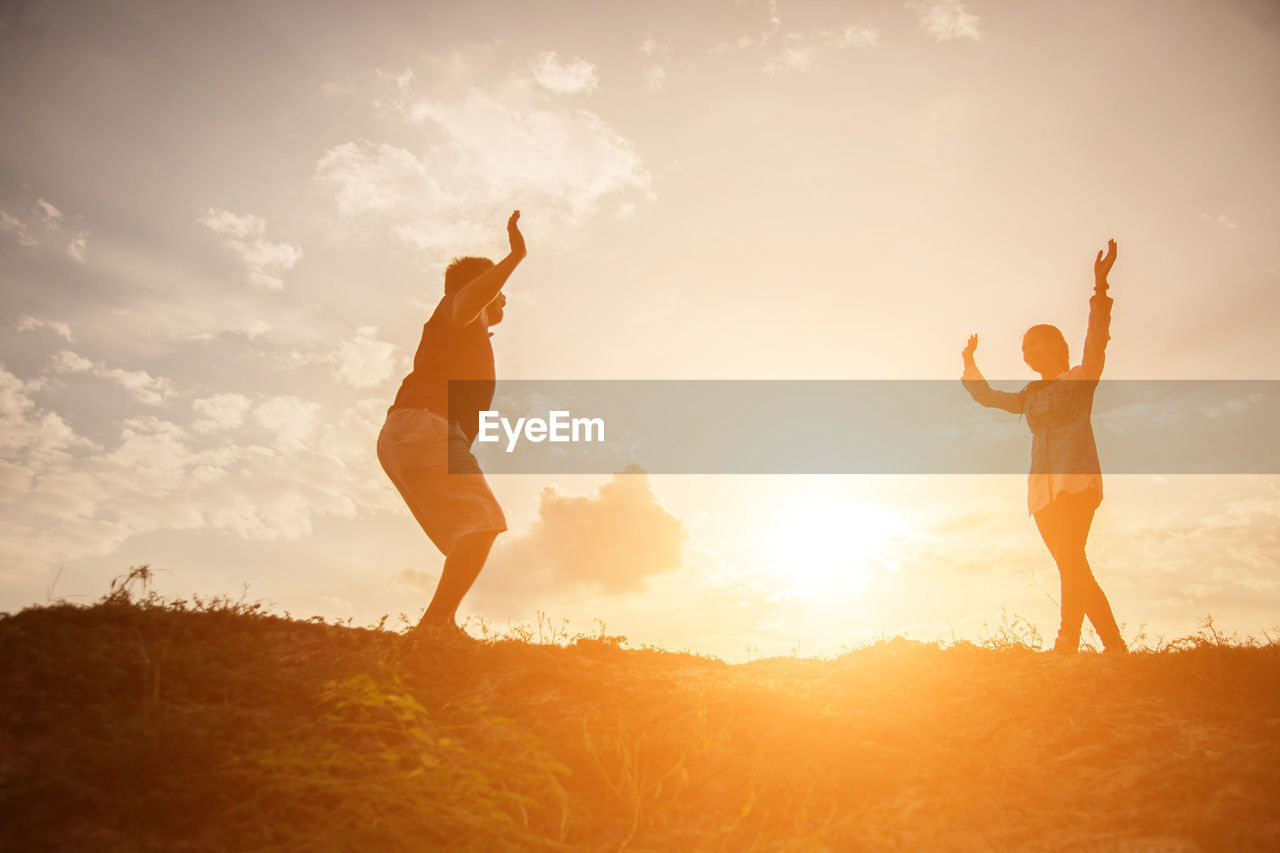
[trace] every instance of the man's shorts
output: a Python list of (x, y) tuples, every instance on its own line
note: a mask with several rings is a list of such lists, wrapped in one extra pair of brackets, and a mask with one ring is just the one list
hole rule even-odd
[(377, 452), (380, 463), (406, 502), (415, 518), (437, 548), (447, 555), (461, 535), (477, 532), (501, 532), (507, 529), (505, 518), (478, 465), (460, 428), (427, 409), (395, 409), (390, 412), (378, 438)]

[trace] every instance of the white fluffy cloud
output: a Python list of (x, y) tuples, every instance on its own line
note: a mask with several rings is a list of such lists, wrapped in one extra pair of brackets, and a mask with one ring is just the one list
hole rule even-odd
[(956, 0), (941, 0), (941, 2), (917, 2), (909, 4), (918, 14), (922, 28), (939, 42), (965, 38), (980, 40), (979, 17), (967, 11), (964, 5)]
[(399, 362), (397, 346), (375, 338), (379, 329), (375, 326), (363, 326), (358, 329), (354, 337), (342, 340), (329, 358), (335, 367), (335, 375), (350, 386), (360, 389), (376, 387), (392, 376)]
[(18, 331), (32, 331), (42, 329), (47, 329), (70, 343), (73, 339), (69, 325), (65, 322), (53, 321), (48, 321), (29, 315), (22, 315), (18, 320), (16, 326)]
[(56, 374), (88, 373), (115, 383), (125, 389), (134, 399), (151, 406), (163, 405), (172, 397), (174, 392), (173, 383), (167, 378), (153, 376), (145, 370), (130, 370), (108, 367), (105, 363), (93, 361), (68, 350), (62, 350), (55, 354), (50, 369)]
[[(201, 417), (188, 427), (164, 418), (142, 415), (121, 419), (111, 440), (99, 444), (78, 435), (61, 416), (36, 404), (35, 395), (45, 386), (41, 380), (23, 380), (0, 366), (0, 566), (37, 574), (78, 559), (109, 554), (133, 536), (161, 530), (214, 530), (261, 541), (306, 535), (320, 517), (353, 517), (360, 511), (390, 508), (398, 498), (379, 472), (373, 446), (386, 401), (362, 401), (322, 421), (318, 404), (293, 397), (250, 397), (229, 392), (193, 400), (192, 409)], [(65, 370), (93, 373), (97, 365), (70, 352), (60, 358)]]
[(572, 94), (589, 93), (595, 90), (598, 84), (598, 75), (595, 65), (582, 59), (576, 59), (571, 62), (563, 62), (557, 53), (548, 51), (541, 54), (530, 63), (530, 69), (535, 81), (542, 87), (559, 94)]
[(37, 407), (31, 394), (40, 389), (40, 381), (24, 381), (0, 365), (0, 445), (6, 462), (17, 465), (30, 460), (43, 462), (51, 455), (79, 447), (89, 447), (92, 443), (77, 436), (60, 416)]
[(510, 211), (512, 198), (546, 218), (574, 224), (594, 212), (606, 196), (650, 193), (651, 177), (633, 144), (592, 111), (562, 103), (556, 94), (519, 73), (486, 85), (464, 84), (442, 87), (439, 94), (417, 92), (413, 74), (385, 77), (393, 92), (378, 103), (388, 118), (400, 124), (399, 143), (358, 138), (332, 147), (317, 161), (316, 179), (333, 192), (339, 214), (350, 224), (391, 237), (418, 250), (437, 253), (486, 238)]
[(269, 242), (265, 237), (266, 225), (264, 218), (251, 214), (240, 215), (222, 209), (210, 208), (200, 222), (222, 238), (225, 245), (236, 253), (246, 266), (249, 281), (255, 285), (270, 290), (279, 290), (283, 288), (283, 281), (280, 277), (294, 266), (302, 256), (302, 249), (294, 244)]
[(277, 447), (287, 450), (305, 449), (316, 432), (319, 404), (291, 396), (279, 396), (270, 398), (256, 406), (252, 412), (256, 422), (271, 433)]
[(149, 405), (161, 405), (173, 394), (172, 382), (165, 378), (152, 376), (146, 371), (141, 370), (131, 371), (118, 368), (102, 368), (98, 375), (116, 382), (138, 400)]
[(242, 426), (251, 404), (249, 397), (236, 393), (221, 393), (192, 401), (192, 409), (201, 417), (192, 424), (194, 431), (202, 433), (228, 431)]
[(413, 184), (413, 190), (427, 189), (430, 193), (427, 204), (441, 204), (450, 201), (439, 187), (439, 183), (428, 174), (422, 162), (408, 150), (385, 143), (374, 144), (364, 140), (340, 144), (327, 152), (317, 164), (317, 176), (334, 189), (339, 212), (346, 216), (391, 212), (404, 203), (407, 193), (403, 187), (406, 182)]

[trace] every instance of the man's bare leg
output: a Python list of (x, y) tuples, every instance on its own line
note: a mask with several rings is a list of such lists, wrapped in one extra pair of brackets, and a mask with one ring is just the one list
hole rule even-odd
[(429, 606), (418, 626), (422, 628), (435, 627), (456, 627), (456, 611), (460, 603), (473, 584), (484, 565), (497, 535), (496, 530), (465, 534), (457, 540), (446, 558), (439, 583)]

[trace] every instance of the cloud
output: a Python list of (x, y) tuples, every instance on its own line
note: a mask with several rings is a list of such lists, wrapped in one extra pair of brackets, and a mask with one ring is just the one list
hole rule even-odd
[(46, 489), (50, 482), (43, 476), (49, 470), (76, 465), (73, 453), (95, 449), (93, 443), (76, 435), (70, 426), (58, 415), (37, 406), (31, 394), (40, 388), (39, 381), (24, 381), (0, 365), (0, 564), (11, 568), (43, 564), (49, 552), (56, 551), (62, 542), (45, 523), (25, 518), (47, 506), (66, 512), (75, 509), (72, 501), (40, 500), (40, 491)]
[(1224, 229), (1233, 231), (1238, 229), (1238, 224), (1225, 214), (1221, 213), (1216, 214), (1200, 213), (1201, 219), (1216, 225)]
[(407, 567), (393, 574), (390, 583), (415, 589), (423, 589), (430, 590), (435, 588), (439, 579), (439, 574), (434, 574), (412, 567)]
[(11, 464), (31, 459), (43, 462), (53, 455), (79, 447), (91, 447), (92, 443), (78, 437), (60, 416), (37, 407), (31, 395), (41, 387), (40, 381), (24, 381), (0, 365), (0, 449), (3, 453), (5, 461)]
[(816, 59), (816, 49), (811, 46), (791, 46), (785, 48), (776, 56), (767, 61), (762, 69), (768, 73), (774, 73), (783, 68), (788, 68), (799, 71), (808, 71), (814, 66)]
[(753, 47), (762, 46), (767, 40), (767, 38), (758, 39), (753, 37), (744, 35), (731, 40), (719, 43), (712, 48), (710, 54), (715, 55), (736, 51), (746, 50)]
[(85, 250), (87, 246), (87, 235), (82, 234), (73, 239), (68, 245), (66, 249), (66, 255), (78, 263), (85, 264)]
[[(445, 144), (454, 152), (453, 169), (449, 170), (450, 195), (457, 200), (477, 193), (496, 200), (532, 194), (543, 198), (543, 203), (567, 208), (568, 217), (577, 221), (594, 211), (601, 197), (630, 189), (649, 190), (650, 177), (630, 142), (609, 127), (597, 114), (584, 110), (568, 110), (527, 103), (497, 93), (473, 90), (459, 101), (447, 102), (425, 100), (416, 102), (406, 115), (411, 122), (443, 132)], [(441, 173), (445, 163), (433, 162), (430, 172)]]
[(367, 234), (385, 235), (416, 250), (436, 254), (488, 239), (511, 211), (513, 198), (543, 219), (575, 225), (593, 213), (605, 197), (635, 192), (650, 195), (651, 178), (633, 144), (588, 109), (565, 107), (551, 94), (519, 74), (489, 85), (441, 85), (439, 94), (418, 93), (411, 78), (395, 84), (393, 94), (378, 103), (387, 117), (401, 125), (400, 144), (358, 138), (329, 148), (316, 164), (316, 179), (333, 193), (343, 223)]
[(37, 241), (31, 236), (27, 225), (4, 210), (0, 210), (0, 232), (8, 232), (13, 234), (21, 246), (33, 247), (37, 245)]
[(823, 29), (802, 33), (788, 33), (783, 39), (784, 45), (780, 52), (766, 61), (762, 69), (770, 74), (787, 69), (802, 72), (808, 71), (816, 66), (820, 49), (826, 48), (840, 50), (851, 48), (863, 48), (875, 46), (879, 40), (879, 31), (869, 26), (860, 24), (845, 27), (837, 30)]
[(352, 387), (360, 389), (376, 387), (391, 377), (399, 361), (396, 345), (376, 339), (377, 326), (364, 326), (359, 328), (353, 338), (342, 340), (329, 359), (336, 366), (336, 376)]
[(47, 321), (28, 315), (23, 315), (17, 321), (17, 331), (32, 331), (40, 329), (48, 329), (68, 342), (72, 342), (72, 334), (69, 326), (66, 322)]
[(1090, 551), (1091, 560), (1125, 569), (1126, 580), (1141, 587), (1144, 599), (1158, 606), (1197, 604), (1211, 612), (1219, 608), (1238, 609), (1245, 604), (1273, 612), (1280, 599), (1280, 582), (1275, 577), (1275, 553), (1280, 544), (1280, 500), (1270, 478), (1223, 478), (1206, 479), (1197, 488), (1220, 510), (1206, 514), (1201, 506), (1171, 503), (1163, 513), (1136, 516), (1098, 531)]
[(173, 384), (168, 378), (154, 377), (144, 370), (129, 370), (108, 367), (105, 363), (93, 361), (68, 350), (63, 350), (55, 353), (50, 369), (56, 374), (68, 374), (89, 373), (97, 377), (111, 381), (128, 391), (136, 400), (151, 406), (158, 406), (168, 401), (174, 394)]
[(569, 63), (563, 63), (556, 52), (543, 52), (530, 63), (530, 69), (536, 82), (541, 86), (553, 92), (561, 94), (572, 94), (589, 93), (595, 90), (598, 84), (598, 72), (593, 64), (579, 58)]
[[(350, 337), (340, 337), (337, 333), (322, 341), (305, 340), (300, 342), (302, 346), (289, 349), (276, 348), (273, 353), (276, 364), (283, 369), (294, 369), (315, 365), (332, 368), (332, 375), (349, 387), (362, 390), (379, 387), (407, 366), (408, 359), (398, 346), (378, 338), (379, 326), (359, 326)], [(334, 337), (338, 338), (336, 345), (331, 342)]]
[(728, 41), (721, 42), (714, 46), (711, 51), (713, 55), (764, 47), (771, 43), (781, 29), (781, 23), (776, 0), (768, 0), (767, 6), (768, 12), (768, 24), (764, 31), (758, 36), (743, 35)]
[(193, 410), (202, 417), (192, 424), (192, 429), (201, 433), (229, 431), (242, 426), (251, 404), (249, 397), (236, 393), (220, 393), (211, 396), (194, 400), (191, 405)]
[(278, 447), (287, 450), (297, 450), (305, 448), (316, 431), (316, 416), (320, 408), (318, 403), (306, 401), (294, 396), (281, 396), (269, 398), (253, 409), (253, 416), (256, 422), (272, 434)]
[(818, 40), (828, 45), (841, 49), (851, 47), (859, 48), (875, 46), (879, 43), (880, 33), (876, 28), (868, 25), (862, 24), (847, 26), (839, 30), (820, 30), (815, 34)]
[(657, 498), (648, 475), (636, 465), (614, 475), (592, 495), (576, 497), (563, 494), (553, 485), (539, 492), (538, 517), (528, 531), (502, 543), (495, 555), (494, 584), (485, 595), (516, 597), (528, 593), (545, 593), (568, 587), (614, 595), (644, 591), (651, 577), (680, 568), (688, 532), (681, 520), (669, 512)]
[(639, 45), (638, 50), (645, 56), (657, 61), (651, 62), (643, 67), (642, 72), (647, 90), (654, 91), (661, 89), (666, 82), (666, 72), (664, 64), (668, 53), (668, 46), (664, 43), (659, 42), (651, 36), (647, 36)]
[(210, 208), (206, 215), (198, 221), (223, 238), (224, 245), (236, 252), (246, 266), (250, 283), (269, 290), (280, 290), (284, 287), (281, 276), (295, 265), (302, 256), (302, 249), (294, 244), (269, 242), (265, 237), (266, 224), (263, 218), (252, 214), (238, 215), (222, 209)]
[(407, 68), (398, 74), (391, 74), (380, 69), (377, 72), (379, 78), (390, 81), (401, 91), (408, 91), (415, 79), (415, 74), (411, 68)]
[(162, 405), (173, 393), (173, 383), (166, 378), (154, 377), (144, 370), (131, 371), (117, 368), (105, 368), (100, 365), (95, 369), (98, 375), (116, 382), (138, 400), (149, 405)]
[[(43, 382), (21, 379), (0, 366), (0, 564), (30, 575), (76, 560), (111, 553), (132, 537), (153, 531), (206, 530), (257, 540), (288, 539), (310, 533), (316, 518), (353, 518), (361, 512), (394, 509), (399, 499), (378, 468), (372, 442), (385, 411), (385, 400), (361, 401), (322, 421), (316, 416), (319, 405), (293, 397), (248, 399), (238, 394), (216, 394), (193, 402), (193, 409), (204, 417), (190, 428), (155, 416), (128, 417), (119, 422), (113, 439), (101, 445), (80, 436), (57, 413), (41, 408), (32, 397)], [(67, 366), (86, 372), (95, 369), (92, 362), (68, 353)], [(231, 440), (228, 430), (243, 430)]]
[(1226, 400), (1220, 405), (1204, 410), (1207, 417), (1215, 419), (1237, 415), (1264, 401), (1264, 395), (1259, 392), (1250, 394)]
[(941, 2), (925, 3), (920, 2), (908, 3), (909, 7), (917, 12), (922, 28), (939, 42), (965, 38), (980, 40), (979, 17), (966, 11), (965, 6), (955, 0), (941, 0)]
[(56, 226), (61, 223), (63, 219), (63, 215), (60, 210), (43, 198), (38, 198), (35, 204), (36, 209), (41, 218), (48, 224)]
[[(192, 341), (208, 341), (213, 340), (224, 334), (242, 335), (251, 341), (257, 339), (275, 328), (272, 324), (256, 316), (237, 316), (231, 315), (215, 316), (212, 311), (196, 318), (197, 322), (202, 321), (207, 324), (212, 319), (214, 330), (207, 329), (183, 334), (182, 338)], [(190, 320), (189, 314), (181, 319)]]
[[(44, 198), (38, 198), (30, 204), (30, 211), (25, 220), (0, 209), (0, 233), (10, 232), (21, 246), (35, 247), (41, 244), (41, 238), (60, 241), (65, 239), (64, 221), (65, 217), (62, 211)], [(87, 243), (88, 232), (84, 231), (76, 235), (66, 247), (66, 255), (79, 263), (85, 263), (84, 253)]]
[(789, 31), (784, 33), (776, 2), (769, 0), (769, 27), (759, 36), (743, 36), (717, 45), (710, 51), (714, 54), (767, 48), (780, 41), (780, 46), (763, 64), (762, 69), (765, 73), (774, 74), (783, 70), (806, 72), (816, 67), (820, 51), (827, 49), (867, 48), (878, 44), (881, 33), (874, 27), (862, 23), (843, 26), (837, 29), (821, 28), (804, 31)]
[(68, 350), (63, 350), (56, 353), (53, 357), (53, 363), (50, 369), (59, 374), (88, 372), (94, 369), (96, 363)]
[(273, 326), (268, 322), (258, 317), (247, 317), (230, 323), (227, 330), (236, 333), (243, 334), (251, 340), (259, 337), (267, 332), (272, 330)]
[(317, 177), (334, 188), (339, 212), (349, 217), (393, 211), (410, 199), (412, 190), (427, 188), (432, 190), (426, 204), (433, 206), (450, 201), (442, 192), (421, 161), (409, 151), (386, 143), (374, 144), (363, 140), (341, 144), (327, 152), (317, 164)]

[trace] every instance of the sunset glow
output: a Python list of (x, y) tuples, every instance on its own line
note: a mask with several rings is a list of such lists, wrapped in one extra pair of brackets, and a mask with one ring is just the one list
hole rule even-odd
[[(423, 612), (444, 562), (379, 466), (374, 444), (455, 255), (504, 256), (508, 216), (519, 208), (529, 256), (506, 286), (505, 318), (492, 337), (498, 380), (881, 379), (954, 381), (956, 419), (974, 409), (959, 382), (966, 339), (979, 333), (981, 370), (997, 389), (1016, 390), (1036, 377), (1022, 360), (1022, 334), (1035, 323), (1057, 324), (1079, 363), (1098, 251), (1117, 240), (1108, 379), (1280, 379), (1280, 157), (1280, 19), (1274, 3), (773, 2), (644, 3), (160, 4), (114, 0), (87, 4), (15, 2), (0, 12), (0, 300), (0, 610), (100, 596), (130, 566), (149, 564), (166, 595), (245, 595), (278, 611), (365, 623)], [(692, 476), (654, 472), (610, 475), (496, 474), (489, 482), (509, 524), (458, 615), (503, 629), (548, 615), (588, 630), (597, 618), (633, 642), (743, 659), (793, 651), (827, 655), (877, 636), (976, 639), (1007, 610), (1053, 634), (1058, 576), (1027, 510), (1025, 476)], [(1280, 476), (1107, 472), (1122, 430), (1100, 393), (1095, 419), (1106, 497), (1097, 510), (1088, 551), (1125, 634), (1186, 635), (1207, 612), (1230, 630), (1263, 631), (1280, 611)], [(989, 429), (1031, 445), (1025, 418), (992, 412)], [(803, 438), (814, 454), (861, 439), (854, 423), (847, 434)], [(714, 414), (671, 411), (669, 424)]]
[(776, 529), (769, 531), (771, 546), (767, 553), (776, 580), (785, 592), (806, 598), (855, 595), (864, 588), (871, 573), (882, 568), (884, 558), (892, 556), (892, 551), (886, 547), (895, 535), (896, 519), (887, 507), (876, 505), (848, 505), (800, 501), (791, 505), (776, 508)]

